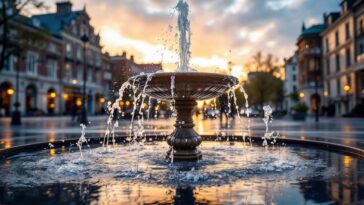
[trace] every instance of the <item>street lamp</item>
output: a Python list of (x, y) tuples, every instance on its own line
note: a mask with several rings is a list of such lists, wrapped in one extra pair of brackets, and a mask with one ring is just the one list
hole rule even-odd
[(346, 91), (346, 96), (347, 100), (346, 98), (346, 104), (347, 112), (349, 112), (349, 97), (351, 96), (349, 96), (351, 89), (350, 85), (345, 85), (344, 88), (345, 93)]
[(83, 125), (88, 125), (87, 115), (86, 108), (86, 88), (87, 74), (87, 70), (86, 53), (86, 44), (88, 43), (89, 39), (87, 35), (85, 33), (83, 36), (82, 34), (81, 40), (83, 43), (83, 81), (83, 86), (82, 99), (82, 103), (80, 123), (85, 124)]
[(299, 96), (302, 100), (305, 96), (304, 92), (300, 92), (299, 95)]
[(314, 72), (315, 94), (315, 108), (316, 106), (315, 113), (315, 120), (317, 124), (319, 121), (319, 110), (320, 112), (319, 105), (319, 98), (318, 89), (319, 85), (320, 70), (320, 61), (321, 49), (317, 47), (312, 50), (314, 51), (312, 51), (315, 56), (314, 57), (315, 62), (314, 65)]
[[(19, 99), (19, 80), (20, 64), (20, 60), (21, 56), (20, 55), (20, 51), (17, 51), (18, 56), (16, 70), (16, 86), (15, 91), (13, 89), (12, 93), (14, 93), (15, 92), (15, 101), (14, 105), (15, 109), (12, 114), (11, 125), (21, 125), (21, 112), (18, 110), (20, 106)], [(8, 94), (10, 92), (12, 91), (8, 90)]]

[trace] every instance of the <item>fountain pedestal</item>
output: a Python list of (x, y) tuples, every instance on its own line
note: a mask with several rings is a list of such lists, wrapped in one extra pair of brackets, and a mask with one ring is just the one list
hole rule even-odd
[(175, 104), (175, 108), (177, 112), (177, 117), (175, 127), (175, 129), (171, 135), (167, 139), (167, 143), (172, 147), (167, 153), (167, 157), (171, 157), (171, 153), (173, 150), (173, 159), (178, 160), (196, 160), (201, 158), (201, 153), (197, 148), (201, 143), (201, 137), (197, 134), (195, 130), (193, 129), (194, 125), (192, 117), (192, 112), (195, 105), (197, 104), (195, 100), (184, 100), (176, 99)]
[(175, 108), (177, 112), (177, 118), (174, 131), (167, 139), (167, 143), (172, 147), (167, 153), (167, 157), (171, 157), (171, 152), (173, 149), (173, 156), (174, 160), (196, 160), (202, 157), (198, 147), (201, 143), (201, 138), (193, 128), (194, 124), (192, 118), (192, 112), (197, 100), (205, 100), (215, 98), (222, 95), (234, 86), (238, 84), (238, 79), (232, 76), (224, 75), (213, 73), (189, 72), (164, 72), (162, 73), (156, 73), (149, 77), (145, 74), (135, 76), (129, 79), (129, 83), (141, 92), (148, 96), (162, 100), (175, 101)]

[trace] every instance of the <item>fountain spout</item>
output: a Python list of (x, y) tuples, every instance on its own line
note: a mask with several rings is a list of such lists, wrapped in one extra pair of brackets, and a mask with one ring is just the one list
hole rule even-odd
[(179, 57), (180, 59), (179, 64), (178, 71), (183, 72), (188, 72), (189, 70), (189, 62), (191, 53), (190, 52), (190, 43), (191, 39), (190, 22), (188, 18), (189, 10), (189, 8), (188, 3), (184, 0), (179, 0), (179, 1), (176, 7), (175, 7), (178, 12), (178, 19), (179, 41)]

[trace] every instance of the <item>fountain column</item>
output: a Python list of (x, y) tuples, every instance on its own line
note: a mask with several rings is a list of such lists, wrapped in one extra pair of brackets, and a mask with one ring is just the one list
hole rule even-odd
[(201, 143), (201, 137), (197, 134), (195, 130), (193, 129), (194, 125), (192, 117), (192, 112), (195, 105), (197, 104), (195, 100), (189, 99), (176, 99), (175, 103), (175, 107), (177, 112), (177, 118), (175, 126), (175, 129), (172, 134), (168, 137), (167, 142), (171, 147), (166, 156), (170, 156), (172, 149), (173, 151), (173, 156), (174, 160), (196, 160), (201, 158), (201, 153), (197, 148)]

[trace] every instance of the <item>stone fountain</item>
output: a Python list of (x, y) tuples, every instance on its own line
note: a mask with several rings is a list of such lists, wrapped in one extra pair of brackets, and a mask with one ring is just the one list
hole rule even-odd
[(238, 79), (232, 76), (213, 73), (199, 72), (191, 71), (188, 65), (190, 56), (190, 39), (191, 35), (190, 28), (190, 23), (188, 19), (188, 15), (189, 9), (186, 0), (180, 0), (176, 7), (178, 14), (179, 46), (179, 54), (180, 60), (177, 72), (165, 72), (153, 74), (151, 79), (145, 74), (138, 75), (129, 79), (130, 84), (133, 84), (140, 92), (144, 92), (144, 94), (157, 99), (173, 101), (177, 116), (175, 125), (175, 129), (171, 135), (167, 138), (167, 143), (171, 146), (171, 150), (168, 151), (167, 156), (170, 156), (173, 151), (173, 160), (195, 160), (201, 158), (201, 152), (197, 149), (201, 142), (201, 138), (194, 129), (194, 123), (192, 117), (192, 112), (197, 100), (205, 100), (217, 97), (225, 93), (231, 88), (239, 83)]

